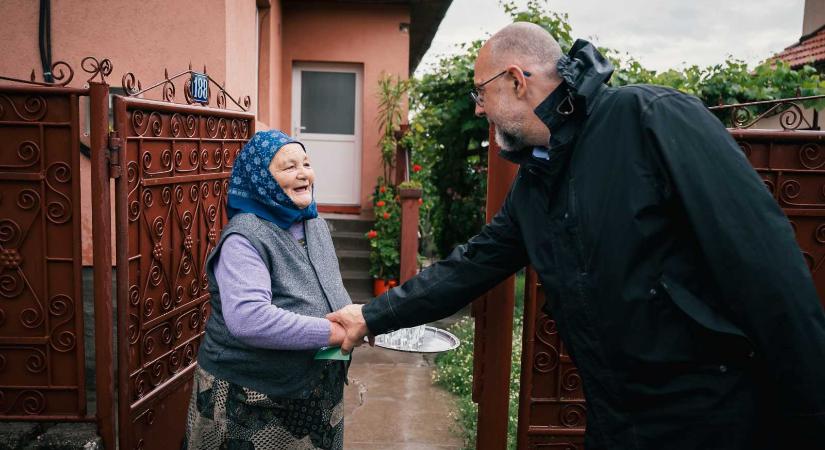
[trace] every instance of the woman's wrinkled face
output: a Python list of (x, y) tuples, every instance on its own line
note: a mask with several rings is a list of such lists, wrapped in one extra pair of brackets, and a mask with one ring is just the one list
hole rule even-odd
[(308, 156), (300, 144), (292, 143), (284, 146), (278, 151), (269, 166), (269, 170), (278, 184), (297, 207), (301, 209), (305, 208), (311, 204), (313, 196), (314, 173)]

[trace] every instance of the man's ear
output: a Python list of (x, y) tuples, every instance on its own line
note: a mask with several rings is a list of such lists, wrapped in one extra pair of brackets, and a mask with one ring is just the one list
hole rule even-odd
[(515, 93), (517, 97), (522, 97), (526, 95), (526, 78), (521, 68), (515, 65), (508, 66), (509, 75), (513, 78), (513, 86)]

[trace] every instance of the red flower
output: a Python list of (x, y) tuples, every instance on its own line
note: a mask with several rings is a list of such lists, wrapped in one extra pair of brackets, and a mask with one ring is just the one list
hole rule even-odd
[(423, 204), (423, 198), (419, 198), (418, 200), (418, 204), (421, 205)]
[(381, 207), (385, 206), (385, 202), (383, 200), (379, 200), (376, 204), (376, 206)]
[(416, 173), (422, 170), (422, 166), (418, 164), (414, 164), (412, 167), (412, 171)]
[(380, 194), (381, 193), (385, 193), (386, 192), (386, 188), (385, 186), (381, 186), (379, 189)]
[(377, 231), (373, 230), (370, 230), (367, 234), (367, 238), (369, 239), (373, 239), (377, 237), (378, 235)]
[(383, 214), (383, 218), (385, 219), (389, 219), (390, 218), (390, 214), (388, 212), (384, 212)]

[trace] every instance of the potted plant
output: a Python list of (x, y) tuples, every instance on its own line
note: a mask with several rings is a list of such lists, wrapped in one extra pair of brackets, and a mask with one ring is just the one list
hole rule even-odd
[(371, 251), (370, 256), (370, 274), (374, 279), (374, 295), (379, 295), (397, 284), (400, 266), (400, 207), (395, 186), (385, 183), (384, 177), (379, 177), (378, 183), (373, 194), (373, 204), (375, 215), (375, 227), (365, 234), (370, 242)]
[(370, 242), (370, 273), (374, 280), (374, 295), (379, 295), (397, 284), (400, 270), (400, 205), (397, 188), (390, 183), (390, 176), (395, 163), (395, 155), (398, 139), (394, 131), (399, 128), (403, 118), (403, 101), (409, 86), (409, 81), (383, 74), (378, 82), (378, 94), (379, 106), (378, 125), (381, 137), (379, 144), (383, 174), (379, 178), (373, 194), (373, 208), (375, 216), (375, 226), (366, 235)]
[(388, 75), (382, 74), (378, 81), (378, 91), (377, 95), (379, 103), (378, 107), (379, 113), (377, 118), (380, 134), (379, 147), (381, 151), (381, 159), (384, 180), (389, 180), (391, 171), (395, 166), (395, 157), (398, 140), (396, 133), (403, 120), (403, 99), (410, 87), (410, 81)]

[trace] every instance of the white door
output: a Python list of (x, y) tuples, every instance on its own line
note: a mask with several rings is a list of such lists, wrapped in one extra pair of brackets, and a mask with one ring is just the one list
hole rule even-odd
[(292, 134), (305, 145), (316, 174), (315, 197), (317, 203), (332, 205), (360, 205), (361, 122), (362, 74), (359, 65), (296, 63), (293, 68), (292, 95)]

